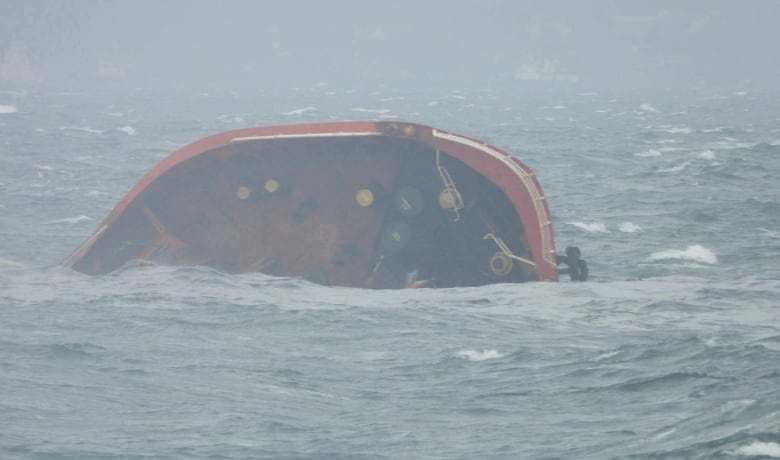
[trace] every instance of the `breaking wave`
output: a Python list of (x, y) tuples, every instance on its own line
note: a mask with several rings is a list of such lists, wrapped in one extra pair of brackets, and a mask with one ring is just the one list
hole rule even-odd
[(780, 458), (780, 444), (772, 442), (754, 442), (754, 443), (741, 447), (735, 451), (738, 455)]
[(634, 153), (634, 156), (641, 157), (654, 157), (661, 156), (662, 154), (659, 150), (655, 149), (650, 149), (644, 152)]
[(136, 130), (131, 126), (124, 126), (117, 128), (118, 129), (116, 130), (124, 133), (128, 135), (134, 135), (136, 134)]
[(292, 116), (296, 116), (300, 115), (317, 110), (317, 108), (312, 106), (309, 106), (302, 108), (280, 113), (281, 115)]
[(621, 232), (628, 233), (635, 233), (641, 231), (641, 227), (640, 227), (636, 225), (631, 222), (624, 222), (620, 224), (619, 229)]
[(43, 224), (47, 224), (45, 225), (60, 224), (64, 223), (67, 224), (75, 224), (94, 220), (90, 217), (85, 215), (80, 215), (78, 216), (70, 217), (48, 221)]
[(660, 169), (656, 172), (661, 173), (675, 173), (683, 171), (684, 169), (688, 167), (691, 163), (689, 160), (678, 165), (668, 168)]
[(608, 233), (607, 227), (604, 223), (600, 222), (594, 222), (590, 223), (584, 222), (567, 222), (567, 224), (572, 225), (590, 233)]
[(90, 127), (76, 126), (64, 126), (60, 128), (61, 130), (83, 132), (91, 134), (103, 134), (104, 131)]
[(640, 107), (640, 111), (652, 113), (660, 113), (660, 111), (650, 104), (646, 103), (642, 103)]
[(463, 350), (456, 353), (457, 357), (470, 361), (483, 361), (487, 360), (500, 358), (504, 356), (504, 355), (493, 349), (485, 349), (480, 351), (478, 350)]
[(692, 245), (683, 250), (670, 249), (653, 253), (650, 257), (650, 260), (654, 261), (671, 260), (682, 260), (708, 264), (717, 264), (717, 257), (712, 251), (700, 245)]

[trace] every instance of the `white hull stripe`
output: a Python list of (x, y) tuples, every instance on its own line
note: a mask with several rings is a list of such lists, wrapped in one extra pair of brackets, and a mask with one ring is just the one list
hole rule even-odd
[(290, 134), (280, 134), (261, 136), (238, 137), (230, 140), (231, 143), (237, 143), (261, 140), (277, 139), (300, 138), (334, 137), (346, 137), (369, 136), (373, 136), (382, 135), (382, 133), (376, 132), (332, 132), (330, 133), (312, 133)]

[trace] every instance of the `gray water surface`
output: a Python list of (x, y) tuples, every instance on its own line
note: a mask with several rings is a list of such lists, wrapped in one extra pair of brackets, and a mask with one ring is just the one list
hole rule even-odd
[[(31, 91), (0, 93), (0, 204), (0, 458), (69, 459), (136, 458), (295, 459), (780, 458), (780, 185), (780, 104), (775, 94), (728, 91), (717, 93), (544, 93), (532, 95), (509, 88), (411, 91), (389, 89), (342, 91), (317, 87), (283, 91), (158, 94), (144, 89), (94, 93)], [(348, 119), (412, 120), (481, 139), (514, 153), (536, 172), (552, 211), (558, 248), (578, 244), (591, 268), (592, 281), (488, 286), (464, 289), (379, 291), (326, 287), (256, 274), (230, 275), (202, 267), (129, 267), (107, 276), (89, 277), (57, 265), (79, 245), (141, 176), (169, 153), (208, 134), (248, 126)]]

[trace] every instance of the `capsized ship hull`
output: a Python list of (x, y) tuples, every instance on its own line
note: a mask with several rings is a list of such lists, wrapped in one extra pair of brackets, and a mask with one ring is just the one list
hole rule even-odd
[(229, 272), (262, 272), (273, 276), (300, 277), (325, 285), (377, 288), (474, 286), (494, 283), (559, 280), (558, 262), (567, 262), (573, 279), (587, 278), (587, 269), (576, 248), (569, 248), (567, 256), (556, 256), (550, 214), (541, 187), (528, 167), (501, 149), (470, 138), (419, 124), (394, 122), (340, 122), (249, 128), (209, 136), (174, 152), (145, 175), (114, 208), (91, 236), (63, 264), (88, 274), (105, 274), (136, 260), (165, 264), (205, 265)]

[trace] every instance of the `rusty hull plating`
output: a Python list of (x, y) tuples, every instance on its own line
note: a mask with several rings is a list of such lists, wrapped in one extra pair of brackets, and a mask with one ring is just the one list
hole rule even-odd
[(200, 140), (171, 154), (145, 175), (116, 206), (97, 229), (63, 264), (88, 274), (104, 274), (137, 260), (163, 264), (207, 265), (227, 272), (262, 272), (273, 276), (300, 277), (325, 285), (378, 288), (475, 286), (493, 283), (558, 280), (558, 269), (549, 210), (540, 186), (530, 169), (503, 150), (476, 140), (423, 125), (398, 122), (339, 122), (251, 128), (221, 133)]

